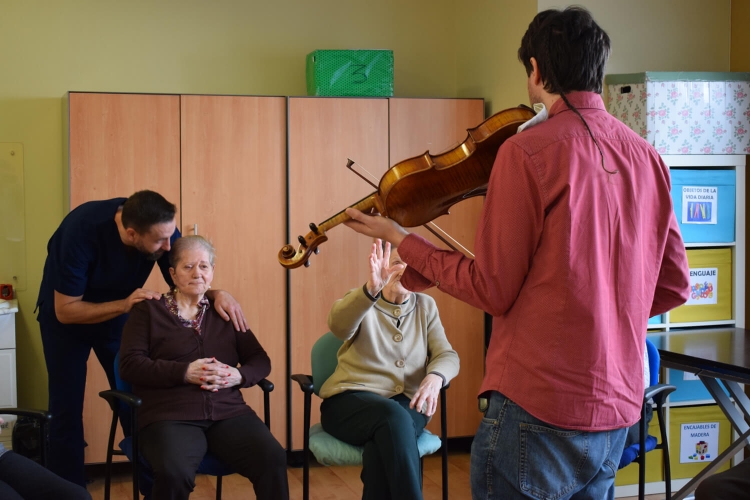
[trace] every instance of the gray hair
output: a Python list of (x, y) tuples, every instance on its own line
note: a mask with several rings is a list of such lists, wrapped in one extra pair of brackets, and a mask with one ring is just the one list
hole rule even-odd
[(171, 267), (176, 268), (177, 264), (180, 260), (183, 252), (190, 249), (199, 248), (205, 250), (209, 256), (209, 263), (213, 266), (215, 262), (215, 249), (211, 243), (200, 235), (187, 235), (179, 238), (173, 243), (169, 256), (169, 262)]

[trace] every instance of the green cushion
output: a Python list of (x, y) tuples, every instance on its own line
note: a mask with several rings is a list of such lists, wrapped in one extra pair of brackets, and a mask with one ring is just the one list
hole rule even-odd
[[(337, 465), (362, 465), (362, 459), (363, 447), (350, 445), (335, 438), (323, 430), (320, 423), (314, 425), (310, 428), (309, 447), (316, 459), (320, 464), (328, 466)], [(439, 437), (431, 433), (425, 429), (418, 439), (418, 446), (420, 457), (431, 454), (440, 449), (441, 441)]]

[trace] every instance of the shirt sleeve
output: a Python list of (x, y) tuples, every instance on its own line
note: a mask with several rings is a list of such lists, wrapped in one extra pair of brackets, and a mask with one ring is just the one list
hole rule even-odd
[(364, 318), (370, 309), (374, 306), (375, 302), (364, 289), (364, 287), (359, 287), (350, 291), (342, 298), (336, 301), (329, 312), (328, 319), (328, 325), (332, 333), (341, 340), (346, 341), (353, 337), (358, 330)]
[(490, 179), (486, 199), (478, 226), (475, 247), (475, 259), (471, 259), (456, 251), (440, 250), (416, 234), (408, 235), (399, 247), (399, 255), (414, 270), (410, 273), (405, 272), (404, 286), (414, 291), (430, 282), (448, 294), (496, 316), (504, 314), (513, 304), (530, 269), (534, 253), (540, 240), (544, 221), (544, 208), (535, 165), (532, 160), (519, 146), (507, 141), (498, 152)]
[(64, 295), (74, 297), (83, 296), (87, 288), (89, 268), (95, 260), (96, 249), (92, 232), (92, 228), (81, 222), (77, 221), (66, 225), (60, 232), (61, 238), (55, 250), (56, 254), (55, 258), (58, 271), (54, 278), (53, 289)]
[(655, 291), (654, 298), (649, 317), (662, 314), (675, 308), (685, 303), (689, 296), (690, 287), (689, 278), (689, 267), (686, 252), (674, 211), (672, 211), (669, 229), (664, 252)]
[(447, 338), (438, 313), (436, 305), (432, 302), (433, 305), (427, 329), (427, 336), (429, 361), (427, 367), (427, 373), (435, 373), (443, 377), (444, 385), (451, 381), (458, 374), (460, 364), (458, 355), (451, 345)]
[(149, 356), (150, 330), (150, 312), (145, 302), (137, 304), (133, 307), (125, 324), (123, 331), (120, 350), (120, 360), (119, 365), (121, 378), (129, 383), (143, 386), (167, 388), (186, 384), (185, 376), (190, 363), (169, 360), (153, 359)]
[(242, 387), (251, 387), (270, 374), (271, 370), (271, 363), (267, 354), (253, 333), (249, 330), (242, 332), (235, 331), (230, 321), (225, 324), (234, 331), (236, 337), (236, 343), (240, 361), (240, 366), (238, 369), (244, 379)]

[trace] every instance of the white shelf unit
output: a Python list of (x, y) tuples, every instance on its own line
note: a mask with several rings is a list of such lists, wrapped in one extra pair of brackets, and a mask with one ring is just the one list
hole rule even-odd
[(17, 408), (16, 354), (15, 327), (15, 316), (18, 311), (17, 300), (10, 300), (8, 308), (0, 309), (0, 408)]
[[(692, 249), (709, 248), (732, 248), (732, 318), (728, 320), (697, 322), (671, 322), (669, 313), (665, 313), (663, 323), (647, 325), (649, 332), (668, 333), (664, 336), (665, 348), (669, 347), (669, 331), (689, 328), (734, 327), (745, 328), (745, 291), (746, 281), (745, 277), (746, 255), (746, 155), (662, 155), (663, 159), (671, 169), (685, 168), (690, 169), (734, 169), (736, 174), (735, 205), (735, 238), (733, 242), (725, 243), (685, 243), (686, 248)], [(669, 433), (670, 423), (670, 408), (715, 404), (712, 398), (672, 403), (669, 399), (665, 409), (666, 425)], [(615, 497), (637, 496), (638, 492), (638, 484), (616, 486)], [(665, 482), (656, 482), (646, 483), (645, 494), (656, 494), (665, 493)], [(690, 479), (672, 479), (672, 488), (673, 493), (686, 484)], [(663, 370), (662, 383), (669, 383), (669, 370)], [(741, 451), (734, 459), (734, 463), (738, 463), (743, 456)], [(669, 441), (670, 450), (680, 444)], [(645, 463), (650, 464), (648, 455)]]

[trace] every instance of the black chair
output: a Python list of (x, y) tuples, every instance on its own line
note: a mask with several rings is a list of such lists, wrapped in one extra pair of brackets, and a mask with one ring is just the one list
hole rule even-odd
[[(143, 472), (146, 478), (152, 482), (151, 471), (147, 463), (143, 462), (138, 451), (137, 418), (137, 409), (142, 405), (142, 400), (131, 393), (131, 386), (119, 377), (119, 352), (115, 359), (115, 377), (117, 390), (102, 391), (98, 394), (108, 402), (113, 412), (107, 448), (107, 454), (105, 468), (105, 481), (104, 500), (110, 500), (112, 457), (116, 455), (125, 456), (132, 462), (133, 499), (139, 500), (139, 473)], [(222, 490), (222, 477), (235, 473), (230, 468), (222, 463), (212, 453), (207, 453), (200, 464), (197, 473), (217, 476), (216, 499), (221, 500)], [(123, 439), (119, 445), (120, 450), (114, 449), (114, 440), (121, 407), (129, 411), (130, 423), (130, 436)], [(264, 392), (264, 422), (270, 431), (270, 394), (274, 389), (274, 384), (264, 378), (257, 384)], [(143, 492), (145, 497), (150, 493), (150, 484), (148, 491)]]
[[(313, 392), (319, 396), (320, 387), (333, 373), (338, 363), (337, 352), (343, 342), (329, 332), (316, 341), (311, 353), (312, 375), (295, 374), (290, 377), (298, 383), (304, 394), (304, 425), (303, 500), (309, 500), (309, 459), (311, 434), (318, 444), (312, 451), (318, 462), (327, 465), (348, 465), (361, 464), (361, 449), (337, 440), (325, 432), (319, 424), (313, 425), (312, 434), (310, 426), (311, 400)], [(440, 390), (441, 433), (440, 439), (425, 429), (418, 443), (421, 457), (439, 448), (442, 452), (442, 500), (448, 500), (448, 455), (447, 430), (446, 391), (449, 387), (449, 383)], [(329, 453), (331, 446), (344, 448), (350, 458), (342, 463), (340, 453)]]
[[(39, 464), (46, 468), (49, 454), (49, 426), (52, 416), (49, 412), (41, 410), (30, 410), (14, 408), (4, 408), (0, 410), (0, 414), (9, 415), (14, 415), (20, 417), (26, 417), (35, 419), (39, 424), (39, 433), (38, 437), (39, 453)], [(18, 445), (14, 442), (13, 448), (18, 452), (21, 451)], [(26, 457), (33, 459), (36, 457)]]
[[(637, 462), (639, 467), (639, 500), (644, 500), (646, 453), (656, 449), (663, 449), (663, 464), (666, 489), (666, 498), (671, 498), (671, 474), (667, 434), (667, 429), (665, 425), (664, 406), (670, 393), (677, 389), (674, 385), (658, 384), (660, 364), (660, 357), (657, 349), (651, 341), (646, 338), (646, 344), (649, 360), (649, 368), (650, 376), (649, 387), (645, 389), (643, 402), (641, 410), (641, 418), (638, 424), (639, 442), (635, 443), (624, 449), (618, 468), (619, 470), (633, 462)], [(647, 434), (647, 409), (656, 402), (656, 411), (660, 430), (661, 442), (657, 444), (657, 439)]]

